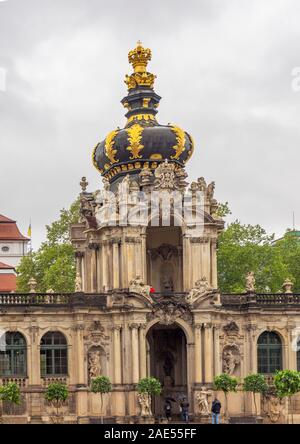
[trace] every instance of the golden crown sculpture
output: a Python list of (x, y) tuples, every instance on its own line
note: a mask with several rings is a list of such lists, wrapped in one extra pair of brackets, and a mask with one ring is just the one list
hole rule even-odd
[(151, 51), (149, 48), (145, 48), (143, 47), (141, 42), (139, 40), (137, 43), (137, 47), (129, 52), (128, 57), (129, 63), (132, 64), (133, 68), (134, 68), (134, 72), (146, 72), (146, 67), (152, 56)]
[(128, 57), (129, 63), (134, 67), (134, 73), (130, 75), (131, 76), (126, 75), (125, 82), (130, 90), (139, 86), (144, 86), (148, 87), (153, 88), (154, 82), (156, 76), (146, 71), (147, 64), (151, 59), (152, 54), (150, 48), (144, 48), (139, 40), (138, 42), (137, 47), (129, 52)]

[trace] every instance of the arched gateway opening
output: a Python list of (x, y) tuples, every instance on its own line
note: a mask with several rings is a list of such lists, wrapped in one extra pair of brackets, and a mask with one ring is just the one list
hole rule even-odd
[(163, 226), (155, 227), (149, 226), (146, 231), (147, 247), (147, 280), (150, 285), (155, 288), (156, 292), (162, 293), (183, 292), (183, 258), (182, 260), (183, 251), (182, 232), (181, 227), (175, 226)]
[(187, 386), (187, 343), (185, 334), (181, 327), (175, 323), (171, 325), (162, 325), (158, 323), (151, 327), (147, 334), (147, 374), (157, 378), (161, 382), (163, 389), (160, 397), (155, 397), (153, 404), (153, 413), (156, 415), (163, 415), (165, 399), (170, 398), (172, 406), (172, 414), (179, 414), (179, 400), (188, 395)]

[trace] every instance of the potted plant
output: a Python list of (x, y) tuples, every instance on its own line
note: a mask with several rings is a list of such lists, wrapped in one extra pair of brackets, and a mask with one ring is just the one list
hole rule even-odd
[(56, 423), (59, 423), (63, 422), (63, 417), (59, 415), (59, 410), (67, 399), (69, 395), (69, 393), (68, 389), (66, 385), (58, 382), (59, 383), (53, 383), (49, 384), (46, 390), (45, 394), (45, 398), (55, 409), (56, 407), (56, 417), (51, 417), (52, 421)]
[[(21, 394), (19, 386), (15, 383), (12, 382), (5, 385), (1, 386), (0, 387), (0, 400), (3, 402), (9, 403), (10, 407), (10, 411), (12, 414), (12, 406), (15, 405), (19, 405), (21, 402)], [(3, 422), (2, 414), (2, 410), (1, 408), (0, 415), (0, 422)]]
[(263, 395), (265, 394), (268, 388), (268, 386), (263, 375), (261, 374), (250, 374), (244, 378), (243, 386), (243, 390), (246, 392), (251, 392), (253, 396), (254, 403), (255, 409), (255, 413), (256, 417), (258, 416), (258, 412), (255, 393), (259, 393)]
[(141, 416), (146, 417), (152, 417), (151, 400), (151, 396), (156, 396), (161, 394), (162, 389), (161, 384), (159, 380), (153, 377), (146, 377), (141, 379), (137, 385), (138, 397), (139, 403), (141, 407)]
[(103, 425), (103, 417), (102, 413), (103, 403), (103, 394), (109, 393), (111, 391), (112, 387), (111, 383), (109, 378), (105, 376), (100, 376), (93, 378), (91, 381), (91, 391), (94, 393), (99, 393), (100, 395), (101, 422)]
[(300, 391), (300, 372), (294, 370), (290, 370), (285, 370), (277, 371), (274, 378), (274, 384), (277, 396), (281, 399), (287, 397), (289, 401), (289, 403), (292, 419), (292, 424), (294, 420), (293, 417), (293, 413), (291, 399), (293, 395)]
[(236, 392), (237, 390), (238, 382), (237, 378), (233, 377), (228, 374), (224, 373), (219, 375), (214, 378), (214, 389), (218, 391), (222, 391), (224, 393), (225, 399), (225, 417), (227, 421), (228, 419), (228, 399), (227, 397), (229, 392)]

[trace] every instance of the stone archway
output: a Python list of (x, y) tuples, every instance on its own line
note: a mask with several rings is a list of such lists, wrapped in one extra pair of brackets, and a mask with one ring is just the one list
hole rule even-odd
[[(162, 394), (153, 401), (153, 413), (159, 416), (164, 414), (164, 404), (165, 398), (170, 398), (178, 400), (188, 396), (187, 375), (187, 343), (186, 336), (183, 330), (178, 324), (174, 323), (170, 325), (164, 325), (157, 323), (152, 326), (148, 332), (146, 337), (147, 341), (147, 374), (153, 376), (160, 380), (163, 388)], [(172, 414), (179, 415), (179, 402), (172, 402)]]

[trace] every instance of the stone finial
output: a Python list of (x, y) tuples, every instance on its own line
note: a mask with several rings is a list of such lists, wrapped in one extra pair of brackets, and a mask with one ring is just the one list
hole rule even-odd
[(86, 177), (82, 177), (81, 182), (80, 180), (80, 185), (83, 193), (84, 192), (85, 192), (87, 188), (87, 187), (89, 184), (86, 179)]
[(51, 288), (47, 290), (46, 293), (49, 294), (53, 294), (54, 292), (55, 291)]
[(215, 186), (215, 182), (211, 182), (207, 187), (206, 192), (207, 197), (210, 202), (213, 199), (214, 195)]
[(206, 181), (205, 181), (204, 177), (201, 177), (197, 179), (197, 182), (198, 190), (203, 192), (206, 191), (207, 187)]
[(246, 277), (246, 291), (249, 292), (255, 292), (255, 278), (254, 273), (252, 270), (250, 273), (249, 271)]
[(28, 282), (29, 288), (29, 292), (32, 293), (36, 293), (37, 281), (36, 282), (35, 278), (31, 277), (29, 281)]
[(294, 284), (293, 283), (290, 279), (286, 278), (282, 286), (284, 293), (289, 294), (293, 293), (293, 288)]

